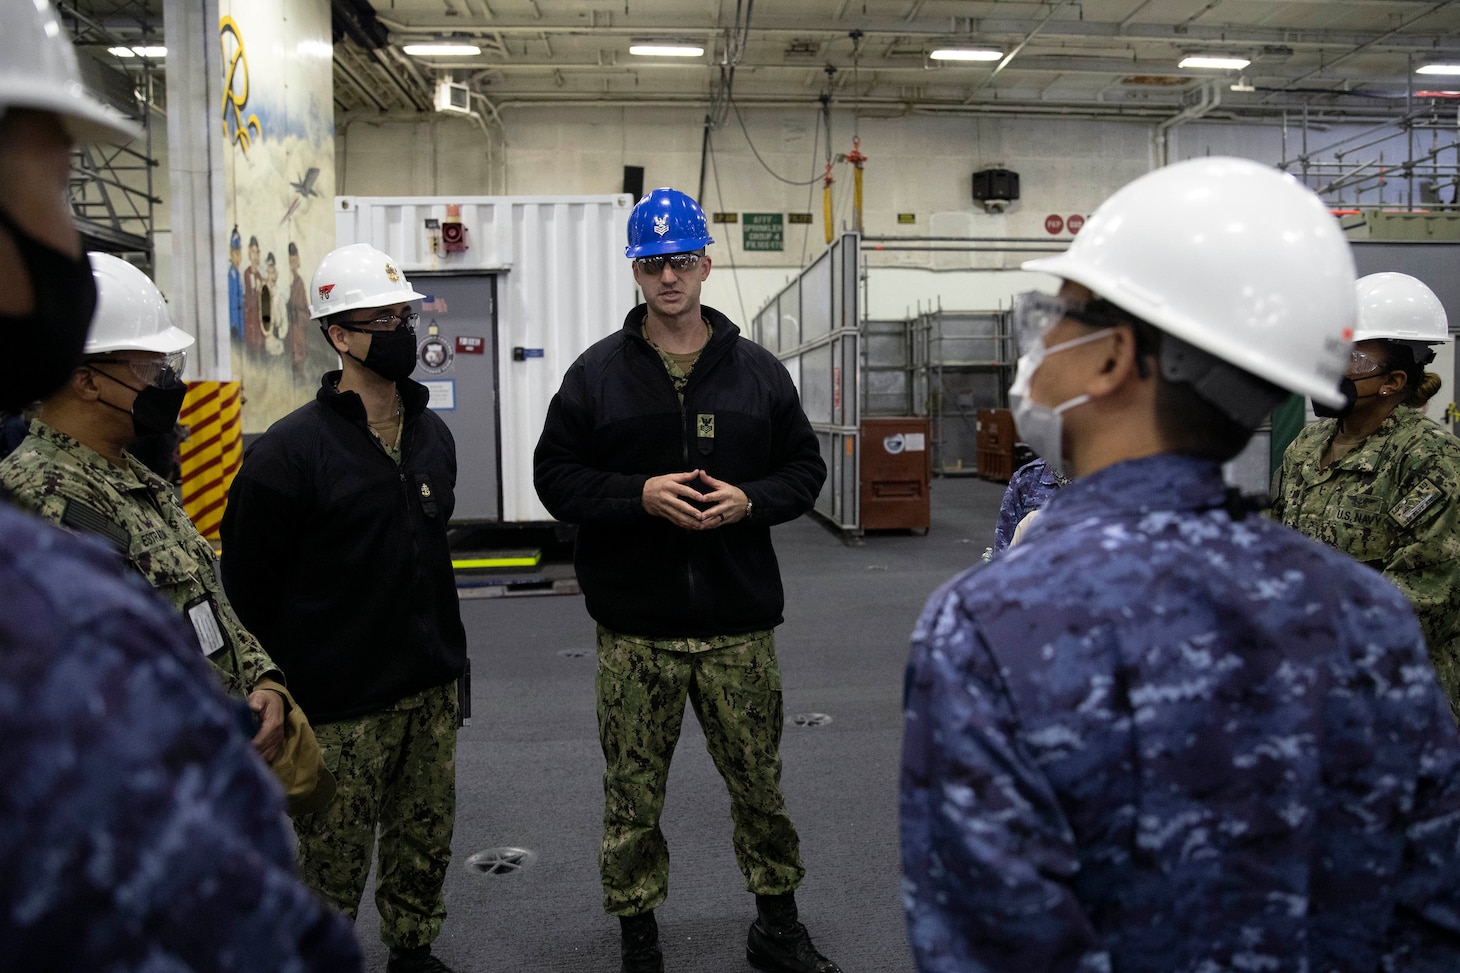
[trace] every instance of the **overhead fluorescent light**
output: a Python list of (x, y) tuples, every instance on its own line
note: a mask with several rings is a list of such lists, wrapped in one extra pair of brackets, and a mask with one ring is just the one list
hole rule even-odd
[(1178, 65), (1181, 69), (1198, 68), (1229, 70), (1240, 70), (1246, 67), (1251, 63), (1250, 59), (1227, 56), (1199, 55), (1189, 55), (1182, 58)]
[(1428, 64), (1417, 68), (1415, 73), (1419, 74), (1434, 75), (1460, 75), (1460, 62), (1454, 62), (1452, 63), (1438, 63)]
[(1004, 57), (1004, 51), (985, 48), (942, 48), (934, 50), (928, 55), (930, 59), (937, 60), (987, 62), (998, 61)]
[(114, 56), (123, 58), (140, 57), (159, 59), (166, 57), (167, 50), (166, 46), (141, 46), (125, 47), (120, 46), (109, 48), (108, 52)]
[(678, 57), (698, 57), (704, 54), (704, 50), (702, 46), (687, 44), (661, 44), (635, 43), (630, 46), (629, 51), (630, 55), (647, 56)]
[(474, 56), (480, 54), (480, 47), (474, 44), (456, 43), (428, 43), (424, 44), (407, 44), (402, 47), (404, 53), (411, 56), (426, 57), (443, 57)]

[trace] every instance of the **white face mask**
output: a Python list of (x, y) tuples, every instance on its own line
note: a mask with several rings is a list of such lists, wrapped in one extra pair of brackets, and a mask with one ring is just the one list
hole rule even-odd
[(1036, 341), (1031, 351), (1019, 358), (1014, 382), (1009, 391), (1012, 414), (1019, 437), (1056, 473), (1067, 476), (1062, 440), (1062, 416), (1064, 412), (1090, 401), (1090, 395), (1082, 394), (1053, 407), (1034, 402), (1030, 394), (1032, 379), (1045, 357), (1108, 336), (1111, 332), (1106, 329), (1047, 348), (1040, 341)]

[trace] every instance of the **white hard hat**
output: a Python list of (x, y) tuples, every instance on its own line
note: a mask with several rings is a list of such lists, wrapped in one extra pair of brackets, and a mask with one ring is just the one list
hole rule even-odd
[(1353, 256), (1340, 227), (1319, 198), (1289, 175), (1248, 159), (1213, 157), (1182, 162), (1151, 172), (1120, 189), (1095, 211), (1065, 254), (1026, 262), (1024, 269), (1041, 271), (1078, 283), (1129, 313), (1238, 368), (1275, 385), (1332, 406), (1344, 404), (1337, 387), (1346, 367), (1356, 317)]
[(0, 115), (12, 107), (54, 112), (77, 143), (107, 142), (125, 143), (141, 135), (137, 125), (101, 103), (81, 82), (75, 51), (54, 10), (51, 0), (7, 0), (7, 21), (0, 33)]
[(1419, 342), (1427, 344), (1447, 343), (1452, 340), (1444, 307), (1436, 295), (1421, 281), (1404, 273), (1384, 272), (1364, 276), (1357, 283), (1358, 322), (1354, 336), (1355, 341), (1382, 339)]
[(92, 252), (88, 254), (97, 288), (97, 305), (84, 349), (86, 355), (117, 351), (134, 350), (169, 354), (187, 349), (195, 343), (193, 336), (171, 325), (164, 298), (156, 286), (143, 272), (124, 260), (109, 254)]
[(313, 276), (310, 291), (310, 318), (316, 320), (348, 310), (394, 306), (409, 301), (422, 299), (426, 296), (415, 291), (390, 256), (368, 244), (361, 243), (337, 248), (323, 258)]

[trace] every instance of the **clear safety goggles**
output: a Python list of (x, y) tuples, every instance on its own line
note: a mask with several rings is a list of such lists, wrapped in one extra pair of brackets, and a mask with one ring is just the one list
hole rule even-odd
[(348, 331), (367, 334), (396, 332), (404, 329), (415, 332), (420, 316), (418, 312), (403, 316), (392, 313), (365, 320), (349, 321), (336, 320), (332, 322)]
[(1061, 319), (1068, 318), (1093, 327), (1110, 327), (1130, 319), (1112, 305), (1098, 299), (1090, 302), (1076, 301), (1036, 291), (1027, 291), (1014, 296), (1011, 312), (1011, 329), (1020, 356), (1026, 355), (1042, 346), (1043, 338)]
[(642, 272), (654, 276), (661, 274), (666, 264), (677, 273), (682, 273), (695, 269), (705, 255), (697, 252), (688, 252), (636, 258), (633, 262), (634, 266)]
[(1350, 362), (1346, 372), (1347, 377), (1358, 379), (1359, 378), (1377, 377), (1392, 370), (1389, 364), (1383, 360), (1372, 356), (1356, 348), (1350, 352)]
[(184, 369), (186, 358), (185, 350), (146, 358), (94, 357), (85, 360), (84, 365), (107, 364), (126, 366), (133, 376), (145, 387), (170, 385), (175, 381)]

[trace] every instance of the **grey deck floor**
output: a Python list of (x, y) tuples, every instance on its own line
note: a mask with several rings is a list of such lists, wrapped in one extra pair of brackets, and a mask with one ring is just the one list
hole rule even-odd
[[(775, 536), (787, 592), (786, 622), (777, 632), (787, 715), (824, 714), (832, 721), (813, 726), (788, 725), (783, 742), (784, 790), (801, 838), (808, 874), (797, 899), (818, 946), (848, 973), (911, 973), (899, 896), (897, 788), (901, 731), (900, 696), (909, 632), (927, 597), (939, 584), (976, 560), (989, 543), (1003, 485), (970, 478), (943, 478), (932, 481), (933, 521), (929, 534), (875, 533), (853, 547), (811, 517), (778, 527)], [(462, 602), (473, 665), (473, 721), (459, 734), (457, 827), (446, 895), (449, 915), (435, 952), (463, 973), (618, 970), (617, 921), (602, 913), (596, 863), (602, 794), (593, 697), (594, 627), (578, 595), (471, 599)], [(732, 858), (728, 799), (689, 711), (671, 774), (664, 825), (672, 857), (669, 898), (658, 914), (668, 973), (748, 972), (743, 941), (755, 909)], [(526, 849), (535, 856), (528, 866), (509, 874), (485, 875), (466, 865), (472, 853), (502, 847)], [(371, 889), (356, 926), (371, 972), (386, 968)]]

